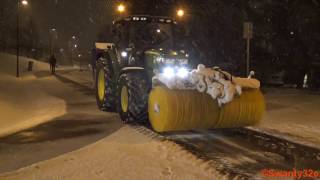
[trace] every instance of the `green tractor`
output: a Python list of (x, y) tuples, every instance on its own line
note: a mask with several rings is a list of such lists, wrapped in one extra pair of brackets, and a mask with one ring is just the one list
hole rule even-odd
[[(257, 124), (262, 118), (265, 108), (264, 98), (259, 89), (260, 84), (257, 80), (245, 78), (237, 78), (222, 71), (207, 68), (203, 65), (198, 65), (197, 70), (191, 70), (188, 64), (188, 55), (185, 51), (183, 42), (184, 32), (173, 19), (163, 17), (141, 16), (130, 16), (113, 22), (112, 33), (113, 43), (96, 43), (96, 48), (99, 53), (96, 59), (96, 97), (99, 108), (104, 111), (117, 111), (124, 122), (149, 122), (154, 131), (161, 132), (200, 129), (225, 128), (242, 127)], [(235, 85), (243, 87), (241, 95), (234, 96), (232, 102), (221, 105), (216, 97), (212, 98), (208, 93), (214, 94), (220, 91), (219, 98), (230, 98), (236, 91)]]
[(148, 100), (149, 94), (152, 88), (152, 78), (158, 72), (165, 72), (169, 76), (179, 73), (183, 73), (188, 64), (188, 54), (181, 48), (183, 44), (180, 37), (183, 37), (183, 29), (173, 19), (165, 17), (141, 16), (130, 16), (113, 21), (112, 32), (112, 43), (96, 43), (96, 49), (97, 53), (95, 71), (95, 84), (97, 105), (102, 111), (118, 112), (123, 122), (147, 122), (148, 118)]

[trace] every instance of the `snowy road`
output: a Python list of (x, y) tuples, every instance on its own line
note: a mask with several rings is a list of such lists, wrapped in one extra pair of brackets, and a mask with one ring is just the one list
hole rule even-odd
[[(200, 131), (177, 132), (171, 133), (164, 133), (160, 135), (155, 133), (148, 128), (139, 126), (132, 126), (143, 134), (165, 142), (173, 142), (194, 155), (200, 160), (208, 164), (208, 166), (213, 167), (223, 174), (226, 174), (229, 179), (263, 179), (267, 177), (262, 174), (264, 170), (287, 171), (291, 171), (294, 169), (318, 170), (320, 166), (320, 160), (316, 157), (320, 155), (320, 150), (314, 149), (308, 149), (308, 147), (304, 147), (294, 148), (295, 144), (284, 140), (275, 139), (259, 133), (255, 134), (255, 131), (249, 131), (246, 129), (223, 129)], [(313, 156), (309, 155), (310, 152), (314, 152)], [(317, 178), (309, 178), (313, 180)], [(283, 152), (279, 149), (285, 150)]]

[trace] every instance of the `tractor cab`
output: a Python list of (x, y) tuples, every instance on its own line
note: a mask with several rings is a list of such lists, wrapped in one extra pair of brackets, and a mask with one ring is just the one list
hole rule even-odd
[(177, 23), (177, 22), (169, 18), (164, 17), (142, 16), (127, 16), (129, 17), (119, 19), (113, 22), (113, 31), (114, 37), (113, 41), (122, 49), (131, 48), (141, 51), (149, 49), (166, 49), (171, 50), (176, 49), (177, 45), (182, 42), (180, 40), (183, 33), (183, 29)]
[(130, 66), (137, 67), (143, 67), (151, 79), (154, 71), (162, 71), (169, 65), (172, 67), (179, 67), (188, 63), (188, 55), (184, 49), (184, 29), (177, 22), (170, 18), (153, 16), (131, 16), (114, 21), (112, 30), (113, 36), (113, 41), (116, 47), (118, 56), (118, 60), (121, 67), (126, 67)]

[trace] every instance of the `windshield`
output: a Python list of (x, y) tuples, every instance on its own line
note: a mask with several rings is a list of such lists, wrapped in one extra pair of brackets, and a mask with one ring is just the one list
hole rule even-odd
[(157, 48), (161, 48), (172, 49), (173, 45), (173, 39), (172, 24), (166, 23), (144, 22), (134, 22), (130, 24), (130, 33), (129, 37), (130, 43), (131, 43), (138, 49)]

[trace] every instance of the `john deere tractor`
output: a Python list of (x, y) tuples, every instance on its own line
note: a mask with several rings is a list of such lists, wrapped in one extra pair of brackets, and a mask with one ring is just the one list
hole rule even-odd
[[(150, 122), (154, 130), (158, 132), (180, 130), (186, 130), (200, 128), (231, 127), (236, 127), (250, 125), (254, 124), (261, 116), (264, 103), (259, 103), (263, 98), (259, 90), (253, 90), (243, 91), (241, 96), (235, 98), (234, 102), (221, 106), (207, 94), (188, 88), (181, 90), (168, 88), (165, 84), (160, 81), (155, 81), (153, 78), (161, 73), (168, 79), (176, 77), (184, 78), (188, 72), (188, 60), (188, 55), (183, 48), (181, 41), (183, 32), (181, 27), (173, 19), (165, 17), (141, 16), (129, 16), (117, 20), (113, 22), (112, 31), (112, 41), (105, 43), (96, 43), (96, 69), (95, 73), (96, 79), (96, 99), (99, 108), (104, 111), (118, 112), (123, 122)], [(242, 115), (251, 108), (245, 117)]]

